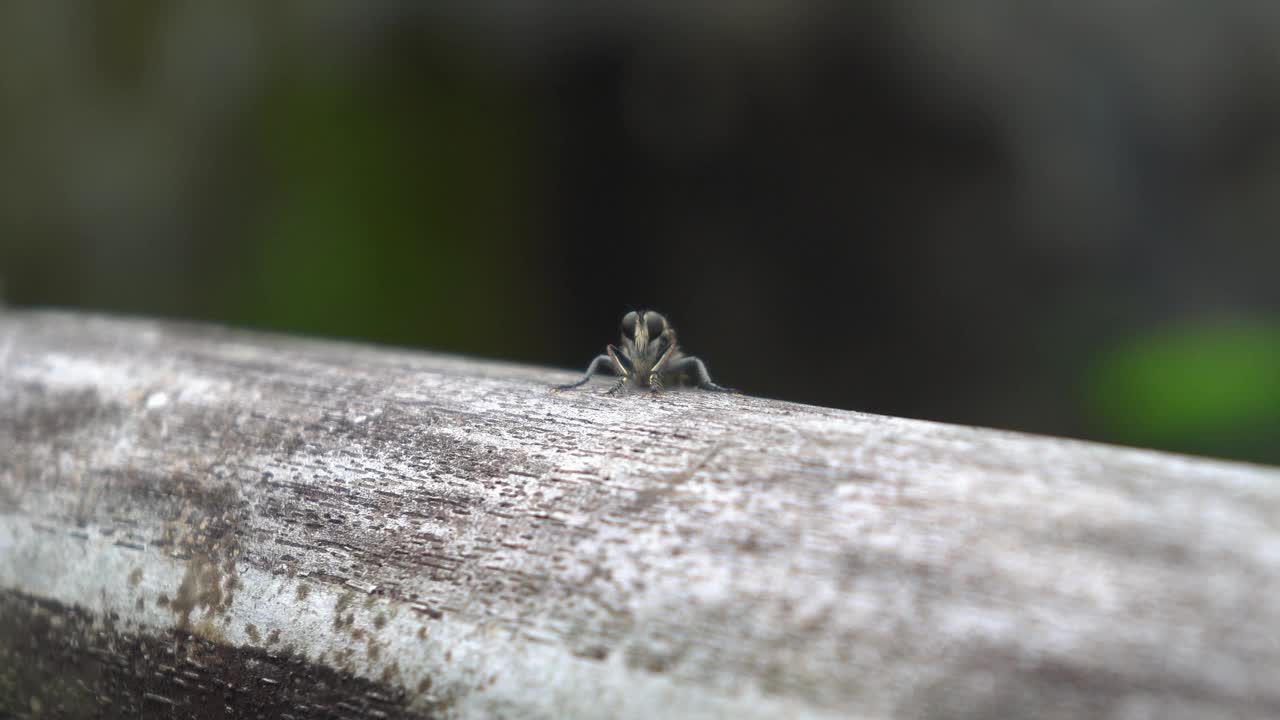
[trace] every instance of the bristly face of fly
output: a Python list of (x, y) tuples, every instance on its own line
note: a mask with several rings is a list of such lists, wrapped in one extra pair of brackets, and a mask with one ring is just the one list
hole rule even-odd
[(621, 323), (621, 341), (618, 353), (609, 353), (617, 356), (617, 363), (625, 372), (624, 377), (639, 386), (649, 387), (653, 375), (662, 373), (678, 353), (674, 332), (663, 315), (653, 311), (636, 312), (632, 311), (624, 316)]

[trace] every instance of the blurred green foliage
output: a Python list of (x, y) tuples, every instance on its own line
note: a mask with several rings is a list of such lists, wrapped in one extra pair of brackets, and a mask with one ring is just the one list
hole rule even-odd
[(1088, 415), (1099, 434), (1120, 443), (1240, 458), (1269, 463), (1280, 463), (1280, 448), (1275, 441), (1280, 435), (1280, 324), (1239, 323), (1176, 328), (1126, 341), (1104, 355), (1088, 378)]
[[(441, 13), (416, 4), (173, 3), (123, 0), (69, 11), (62, 3), (0, 3), (0, 295), (10, 303), (177, 317), (578, 367), (605, 341), (624, 303), (654, 302), (682, 322), (702, 315), (695, 346), (746, 391), (872, 411), (1092, 437), (1111, 442), (1280, 464), (1280, 324), (1206, 321), (1108, 344), (1109, 337), (1220, 308), (1246, 318), (1273, 312), (1280, 154), (1266, 109), (1275, 105), (1271, 55), (1233, 52), (1193, 73), (1208, 47), (1144, 26), (1116, 35), (1109, 61), (1076, 52), (1030, 54), (1025, 27), (974, 39), (974, 57), (1001, 57), (983, 83), (912, 85), (896, 68), (936, 65), (931, 43), (950, 41), (940, 4), (898, 42), (848, 43), (836, 33), (778, 35), (771, 27), (653, 25), (596, 25), (547, 6), (520, 16), (535, 23), (507, 26), (472, 4)], [(1188, 279), (1201, 289), (1175, 308), (1160, 290)], [(1152, 57), (1182, 58), (1177, 82), (1168, 82)], [(1107, 27), (1105, 4), (1081, 10)], [(1139, 262), (1149, 278), (1136, 287), (1129, 268)], [(1107, 107), (1078, 101), (1081, 87)], [(736, 24), (740, 12), (707, 15)], [(1024, 82), (1030, 67), (1046, 84)]]
[(510, 310), (538, 293), (538, 284), (521, 259), (532, 224), (527, 164), (531, 161), (530, 119), (517, 94), (495, 83), (493, 74), (460, 72), (458, 58), (447, 56), (418, 66), (415, 75), (324, 77), (294, 72), (270, 91), (261, 108), (266, 185), (265, 207), (230, 314), (236, 323), (322, 335), (357, 337), (399, 344), (421, 344), (500, 355), (531, 339), (528, 325)]

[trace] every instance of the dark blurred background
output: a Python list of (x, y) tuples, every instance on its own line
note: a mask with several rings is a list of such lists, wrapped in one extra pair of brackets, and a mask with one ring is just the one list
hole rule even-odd
[(619, 317), (631, 305), (663, 310), (720, 382), (757, 394), (830, 406), (1079, 437), (1280, 464), (1280, 3), (1270, 0), (1057, 3), (1041, 0), (823, 2), (647, 3), (489, 0), (310, 2), (116, 0), (0, 3), (0, 280), (6, 302), (187, 318), (309, 334), (355, 338), (579, 369), (616, 336)]

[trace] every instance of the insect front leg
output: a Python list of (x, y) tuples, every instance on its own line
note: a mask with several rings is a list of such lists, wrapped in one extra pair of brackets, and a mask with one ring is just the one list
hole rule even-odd
[(661, 378), (661, 373), (655, 372), (649, 376), (649, 388), (652, 393), (657, 394), (663, 390), (663, 384)]
[(649, 390), (653, 393), (659, 393), (663, 388), (662, 375), (668, 371), (667, 367), (675, 352), (676, 348), (674, 341), (670, 341), (666, 350), (650, 370), (648, 381)]
[(609, 356), (601, 354), (592, 360), (583, 378), (575, 383), (566, 384), (554, 386), (553, 390), (567, 390), (579, 387), (586, 383), (598, 372), (603, 368), (609, 368), (616, 371), (615, 363)]
[(734, 392), (733, 390), (716, 384), (712, 381), (704, 363), (699, 358), (692, 356), (685, 356), (670, 365), (670, 372), (675, 373), (687, 372), (691, 374), (698, 388), (708, 390), (722, 392)]

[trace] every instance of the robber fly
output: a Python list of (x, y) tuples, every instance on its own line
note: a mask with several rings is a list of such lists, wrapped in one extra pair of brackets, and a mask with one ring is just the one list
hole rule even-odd
[(685, 355), (680, 351), (674, 330), (663, 315), (654, 311), (631, 312), (624, 316), (621, 323), (621, 341), (619, 346), (607, 345), (607, 354), (600, 355), (591, 362), (583, 378), (575, 383), (555, 386), (556, 391), (576, 388), (588, 382), (600, 369), (609, 368), (619, 377), (608, 393), (613, 394), (629, 383), (635, 388), (658, 392), (668, 384), (688, 382), (704, 390), (727, 392), (733, 391), (713, 383), (703, 362), (696, 357)]

